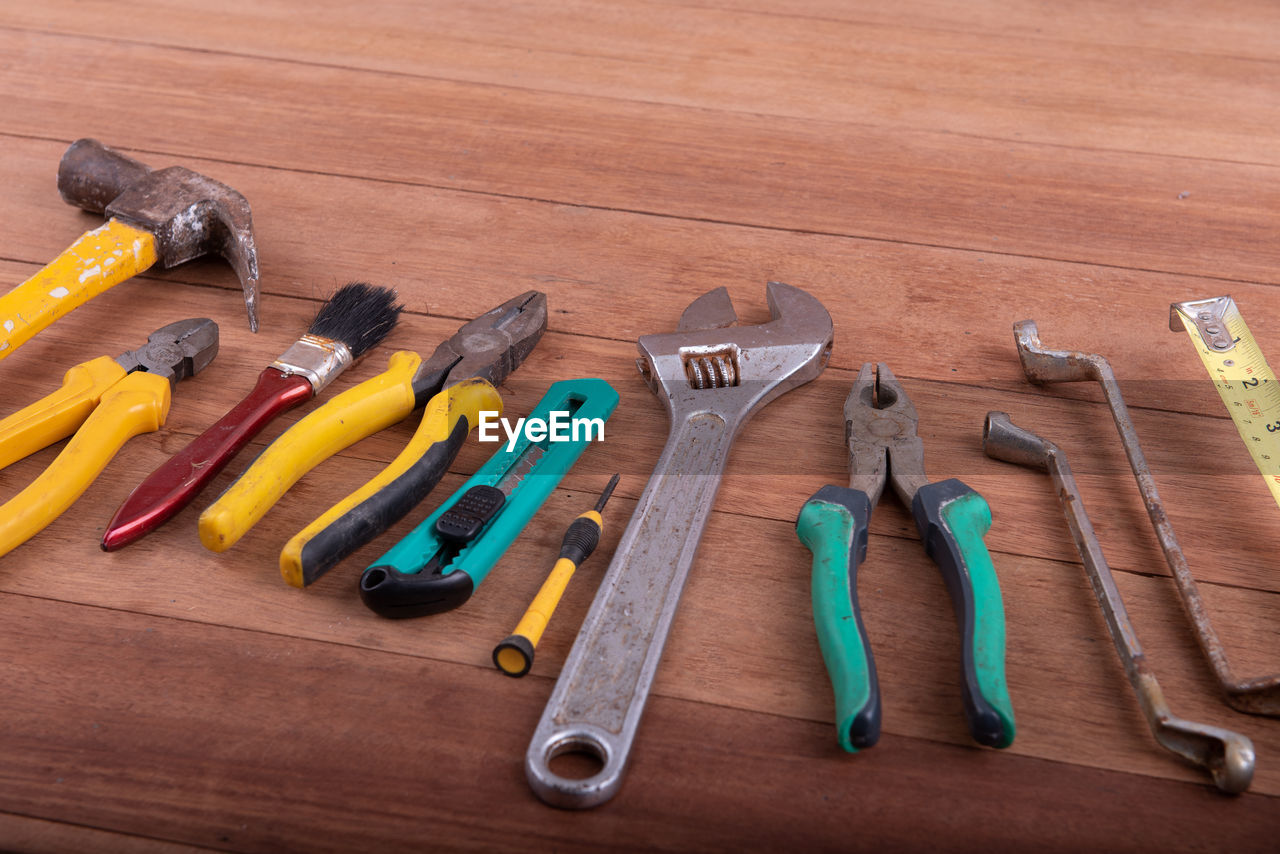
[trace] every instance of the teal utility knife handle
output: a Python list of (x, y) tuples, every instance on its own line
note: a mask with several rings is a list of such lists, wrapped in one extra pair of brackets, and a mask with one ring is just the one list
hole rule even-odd
[[(382, 616), (397, 618), (422, 616), (450, 610), (464, 604), (590, 443), (585, 429), (576, 436), (553, 442), (550, 436), (533, 443), (524, 430), (511, 451), (504, 446), (428, 518), (365, 570), (358, 585), (364, 604)], [(526, 420), (541, 419), (549, 424), (552, 412), (568, 412), (570, 419), (596, 419), (606, 422), (618, 404), (619, 394), (603, 379), (587, 378), (554, 383)], [(437, 522), (475, 487), (498, 488), (507, 495), (493, 517), (454, 554), (437, 530)], [(501, 488), (516, 480), (514, 488)]]
[(822, 655), (834, 689), (838, 743), (851, 753), (874, 745), (880, 736), (881, 702), (874, 660), (857, 602), (856, 571), (866, 554), (871, 503), (863, 491), (837, 486), (826, 486), (813, 495), (802, 508), (795, 524), (800, 541), (813, 553), (812, 588), (813, 613)]
[(956, 478), (922, 486), (915, 495), (911, 509), (926, 551), (940, 569), (952, 599), (963, 642), (963, 699), (972, 737), (981, 744), (997, 748), (1007, 747), (1014, 741), (1015, 723), (1005, 675), (1005, 622), (1000, 588), (990, 556), (982, 538), (992, 525), (990, 507), (981, 495)]

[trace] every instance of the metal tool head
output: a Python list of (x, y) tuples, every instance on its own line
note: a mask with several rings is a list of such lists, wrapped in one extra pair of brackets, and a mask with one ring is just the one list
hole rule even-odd
[(250, 208), (244, 196), (226, 185), (178, 165), (157, 171), (92, 139), (80, 139), (70, 146), (59, 163), (57, 185), (64, 200), (87, 210), (115, 218), (154, 234), (158, 258), (168, 268), (210, 253), (220, 254), (232, 265), (242, 285), (251, 330), (256, 331), (259, 275)]
[(1171, 711), (1153, 671), (1144, 654), (1118, 588), (1095, 533), (1064, 452), (1060, 448), (1027, 429), (1013, 424), (1007, 414), (993, 410), (987, 414), (983, 444), (985, 453), (990, 457), (1049, 471), (1067, 517), (1068, 525), (1117, 651), (1154, 737), (1166, 748), (1209, 770), (1221, 791), (1234, 794), (1246, 791), (1252, 779), (1256, 755), (1250, 739), (1231, 731), (1178, 718)]
[(886, 481), (892, 477), (895, 490), (905, 505), (909, 507), (916, 491), (927, 483), (923, 460), (923, 443), (917, 434), (917, 414), (913, 404), (892, 372), (884, 363), (864, 363), (845, 402), (844, 410), (846, 439), (850, 454), (850, 486), (866, 493), (873, 507), (879, 499)]
[(497, 306), (463, 325), (455, 334), (438, 346), (432, 355), (419, 369), (412, 383), (420, 405), (447, 385), (474, 377), (481, 377), (497, 387), (531, 354), (547, 328), (547, 294), (537, 291), (528, 291)]
[(173, 387), (180, 380), (195, 375), (205, 368), (217, 354), (219, 343), (218, 325), (209, 318), (191, 318), (166, 325), (152, 333), (143, 347), (121, 354), (114, 360), (128, 372), (143, 371), (165, 376)]
[(1110, 365), (1104, 357), (1079, 351), (1053, 350), (1045, 348), (1040, 341), (1035, 320), (1024, 320), (1014, 324), (1014, 335), (1020, 360), (1026, 377), (1034, 383), (1089, 381), (1098, 381), (1111, 374)]
[(684, 310), (677, 331), (640, 337), (638, 344), (641, 357), (636, 364), (652, 390), (665, 400), (672, 413), (704, 409), (746, 415), (785, 392), (815, 378), (823, 370), (829, 358), (832, 344), (832, 320), (822, 303), (801, 289), (771, 281), (765, 289), (772, 320), (756, 326), (732, 326), (738, 320), (726, 289), (720, 287), (699, 297)]

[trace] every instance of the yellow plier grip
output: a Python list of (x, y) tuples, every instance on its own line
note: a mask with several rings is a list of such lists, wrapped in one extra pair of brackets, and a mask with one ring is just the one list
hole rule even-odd
[(4, 555), (39, 532), (74, 503), (130, 437), (157, 430), (163, 424), (170, 408), (171, 391), (168, 379), (155, 374), (136, 372), (126, 376), (101, 395), (99, 404), (49, 467), (19, 494), (0, 507), (0, 556)]
[(342, 559), (398, 521), (427, 495), (451, 464), (469, 431), (478, 425), (480, 411), (502, 412), (502, 399), (496, 389), (485, 379), (472, 378), (448, 387), (433, 396), (426, 405), (422, 421), (408, 445), (382, 472), (320, 516), (286, 544), (280, 556), (281, 573), (289, 584), (299, 588), (311, 583)]
[(112, 287), (154, 265), (157, 259), (155, 237), (150, 233), (111, 218), (106, 224), (83, 235), (69, 248), (33, 276), (0, 298), (0, 360), (5, 358), (49, 324)]
[(66, 372), (60, 389), (0, 421), (0, 470), (17, 461), (74, 433), (99, 403), (104, 392), (125, 377), (126, 371), (114, 358), (104, 356), (74, 366)]
[(201, 514), (198, 525), (201, 542), (212, 551), (223, 552), (238, 542), (301, 477), (322, 462), (352, 444), (402, 420), (415, 409), (415, 398), (412, 380), (421, 362), (419, 355), (410, 351), (397, 351), (391, 355), (386, 371), (337, 396), (302, 419), (272, 443), (220, 497)]

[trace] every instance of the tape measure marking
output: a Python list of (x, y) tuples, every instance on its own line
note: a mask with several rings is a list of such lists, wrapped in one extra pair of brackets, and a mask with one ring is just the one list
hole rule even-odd
[(1176, 332), (1180, 327), (1187, 332), (1255, 464), (1262, 475), (1274, 499), (1280, 506), (1280, 386), (1232, 298), (1224, 297), (1171, 304), (1170, 328)]

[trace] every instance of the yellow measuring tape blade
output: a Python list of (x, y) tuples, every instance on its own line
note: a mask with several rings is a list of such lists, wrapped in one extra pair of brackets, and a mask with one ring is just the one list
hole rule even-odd
[(1280, 504), (1280, 386), (1232, 298), (1228, 296), (1171, 304), (1170, 328), (1178, 331), (1178, 321), (1187, 333), (1217, 389), (1244, 443), (1277, 503)]

